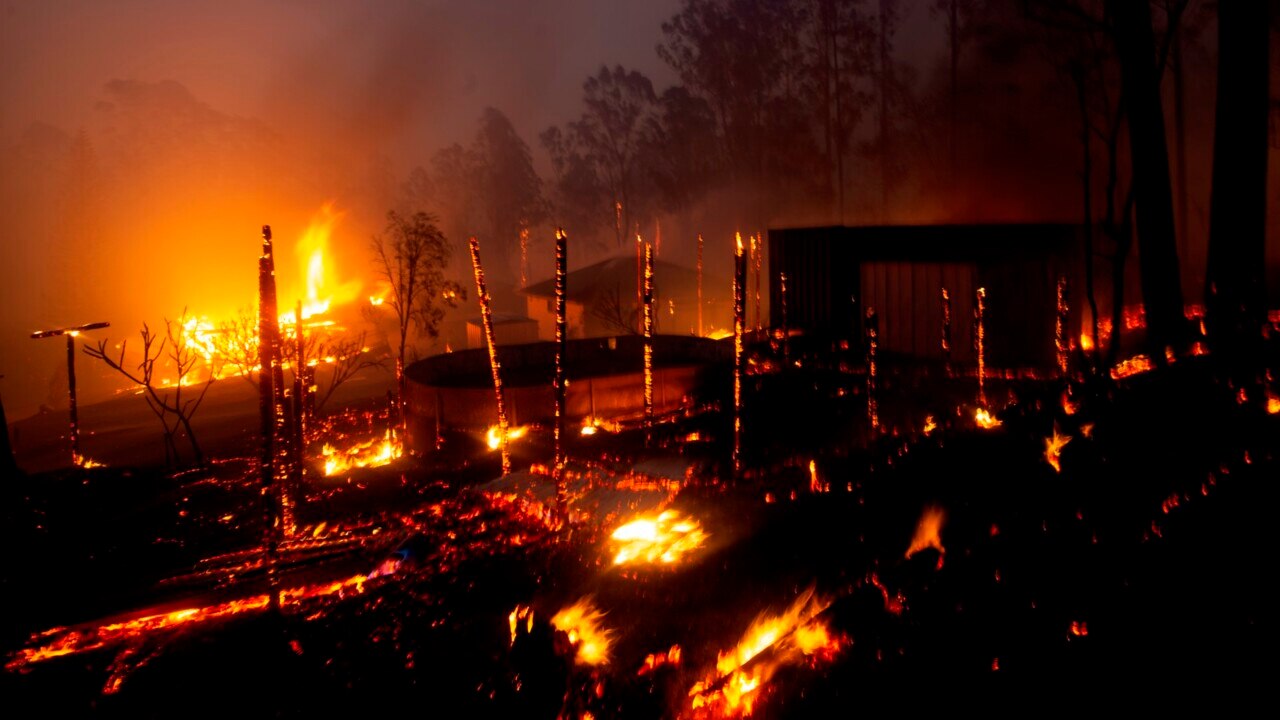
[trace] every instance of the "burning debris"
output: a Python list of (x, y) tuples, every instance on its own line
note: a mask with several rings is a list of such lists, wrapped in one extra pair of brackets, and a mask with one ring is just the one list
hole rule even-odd
[(1045, 449), (1044, 456), (1046, 461), (1053, 468), (1055, 472), (1061, 473), (1061, 453), (1066, 444), (1071, 441), (1072, 436), (1061, 434), (1057, 426), (1055, 425), (1052, 436), (1045, 439)]
[(322, 448), (323, 467), (325, 476), (330, 477), (358, 468), (381, 467), (389, 464), (401, 458), (404, 452), (403, 445), (396, 431), (388, 427), (381, 440), (373, 439), (353, 444), (341, 450), (326, 442)]
[(974, 415), (975, 421), (978, 427), (984, 429), (991, 429), (1001, 426), (1002, 422), (986, 409), (981, 407), (976, 410)]
[(567, 635), (568, 643), (572, 649), (575, 664), (589, 666), (606, 665), (609, 661), (614, 632), (601, 624), (605, 614), (595, 607), (593, 597), (584, 597), (572, 605), (561, 610), (554, 615), (551, 621), (552, 626)]
[(631, 520), (617, 528), (610, 536), (614, 565), (661, 564), (667, 565), (679, 563), (687, 555), (703, 547), (708, 536), (702, 529), (699, 522), (674, 510), (666, 510), (655, 516), (642, 516)]
[(821, 616), (831, 603), (817, 596), (811, 586), (797, 598), (788, 609), (779, 614), (762, 613), (753, 621), (735, 647), (718, 655), (715, 671), (689, 689), (691, 717), (701, 718), (750, 716), (767, 694), (769, 682), (781, 667), (808, 659), (814, 662), (826, 662), (833, 658), (848, 641), (842, 637), (833, 637)]

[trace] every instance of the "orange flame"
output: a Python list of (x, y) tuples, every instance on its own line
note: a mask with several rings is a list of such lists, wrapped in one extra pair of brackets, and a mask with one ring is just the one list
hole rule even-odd
[(999, 420), (985, 408), (978, 408), (975, 412), (975, 421), (980, 428), (987, 429), (991, 429), (999, 426), (1003, 423)]
[[(305, 295), (303, 299), (302, 320), (327, 312), (333, 304), (350, 302), (358, 296), (362, 283), (357, 279), (340, 284), (330, 270), (328, 246), (335, 227), (342, 218), (342, 213), (336, 211), (332, 203), (326, 203), (317, 212), (295, 247), (301, 266)], [(281, 324), (292, 324), (297, 321), (292, 310), (280, 316)]]
[[(486, 437), (486, 443), (489, 450), (492, 451), (498, 450), (502, 443), (502, 433), (499, 425), (493, 425), (487, 430)], [(508, 444), (512, 441), (522, 438), (529, 431), (527, 426), (508, 427), (506, 437)]]
[(905, 554), (905, 558), (909, 559), (915, 554), (928, 548), (934, 548), (939, 554), (939, 568), (942, 563), (942, 557), (946, 553), (940, 537), (940, 533), (945, 522), (945, 510), (935, 505), (925, 507), (910, 545)]
[(382, 441), (370, 440), (355, 444), (341, 452), (326, 442), (322, 449), (322, 455), (324, 459), (324, 474), (329, 477), (355, 468), (378, 467), (388, 465), (403, 456), (403, 446), (396, 432), (388, 428), (384, 434)]
[(511, 644), (514, 645), (518, 632), (521, 623), (524, 623), (525, 633), (531, 633), (534, 619), (533, 610), (530, 606), (522, 605), (517, 605), (509, 615), (509, 627), (511, 639)]
[(734, 648), (718, 655), (715, 674), (694, 684), (688, 694), (691, 699), (691, 707), (699, 716), (716, 717), (748, 716), (753, 713), (767, 683), (781, 666), (806, 658), (829, 659), (837, 653), (845, 641), (844, 637), (833, 637), (826, 625), (818, 616), (830, 605), (829, 601), (818, 598), (811, 587), (796, 599), (788, 609), (780, 614), (760, 613), (752, 623)]
[(676, 564), (685, 556), (702, 547), (708, 537), (697, 520), (673, 510), (666, 510), (655, 517), (643, 516), (634, 519), (617, 528), (611, 535), (611, 544), (615, 546), (613, 565), (638, 564)]
[[(9, 670), (19, 669), (29, 664), (72, 654), (96, 650), (121, 641), (151, 633), (197, 624), (237, 614), (265, 609), (270, 605), (270, 595), (261, 594), (205, 606), (193, 607), (80, 629), (57, 627), (34, 635), (31, 640), (35, 644), (14, 654), (4, 667)], [(345, 579), (326, 583), (294, 587), (281, 592), (280, 601), (282, 605), (297, 604), (304, 600), (338, 594), (341, 598), (349, 588), (356, 593), (363, 593), (367, 575), (355, 575)]]
[(922, 430), (924, 435), (929, 436), (937, 427), (936, 421), (932, 415), (927, 415)]
[(1119, 363), (1111, 369), (1110, 373), (1113, 379), (1120, 379), (1129, 377), (1150, 371), (1154, 367), (1149, 357), (1144, 354), (1138, 354)]
[(1071, 441), (1072, 436), (1060, 434), (1058, 428), (1054, 426), (1052, 437), (1046, 438), (1044, 457), (1049, 464), (1057, 472), (1061, 472), (1060, 458), (1061, 452), (1065, 445)]
[(575, 649), (575, 663), (583, 665), (602, 665), (608, 663), (613, 633), (600, 623), (605, 614), (596, 608), (592, 597), (584, 597), (574, 604), (559, 611), (551, 620), (552, 625), (557, 629), (567, 634), (570, 643)]

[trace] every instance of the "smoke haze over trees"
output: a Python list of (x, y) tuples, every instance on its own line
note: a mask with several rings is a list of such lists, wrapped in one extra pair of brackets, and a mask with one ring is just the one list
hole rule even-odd
[[(383, 228), (387, 211), (432, 213), (455, 250), (449, 279), (466, 281), (466, 236), (482, 239), (489, 277), (511, 286), (520, 280), (520, 231), (529, 230), (529, 280), (550, 274), (550, 227), (563, 224), (573, 238), (575, 266), (628, 248), (636, 229), (650, 239), (661, 222), (664, 260), (692, 265), (696, 232), (707, 237), (708, 271), (725, 275), (733, 232), (800, 224), (1040, 221), (1081, 222), (1084, 157), (1089, 157), (1089, 216), (1099, 224), (1100, 292), (1110, 293), (1110, 269), (1133, 231), (1123, 218), (1130, 185), (1128, 128), (1117, 117), (1122, 79), (1111, 35), (1068, 23), (1074, 17), (1107, 18), (1102, 0), (669, 0), (653, 3), (453, 3), (195, 4), (183, 9), (138, 0), (115, 5), (71, 2), (9, 8), (1, 53), (14, 72), (0, 82), (0, 186), (5, 204), (0, 372), (11, 418), (60, 401), (58, 358), (24, 338), (32, 329), (105, 319), (126, 327), (182, 308), (227, 318), (253, 298), (256, 228), (269, 221), (282, 237), (278, 274), (284, 300), (301, 291), (288, 245), (320, 205), (332, 201), (344, 214), (330, 248), (339, 266), (369, 282), (368, 239)], [(1160, 87), (1172, 165), (1174, 217), (1184, 290), (1202, 285), (1207, 235), (1217, 48), (1215, 4), (1188, 2)], [(1170, 2), (1153, 2), (1151, 20), (1157, 45), (1164, 39)], [(1273, 229), (1277, 202), (1274, 179), (1265, 198)], [(89, 377), (86, 391), (111, 388), (110, 379)], [(77, 49), (62, 32), (86, 37)], [(1266, 246), (1276, 258), (1274, 228)]]

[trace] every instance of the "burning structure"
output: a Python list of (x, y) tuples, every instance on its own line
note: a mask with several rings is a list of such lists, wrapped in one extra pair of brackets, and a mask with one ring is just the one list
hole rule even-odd
[[(861, 323), (867, 308), (875, 308), (881, 325), (876, 336), (880, 351), (924, 360), (974, 362), (972, 344), (965, 341), (973, 331), (972, 317), (977, 289), (984, 288), (990, 300), (986, 307), (987, 363), (995, 367), (1053, 367), (1056, 362), (1055, 333), (1045, 319), (1056, 317), (1058, 279), (1066, 278), (1069, 287), (1076, 287), (1081, 227), (1069, 224), (971, 225), (828, 227), (777, 229), (769, 231), (771, 325), (783, 326), (781, 274), (787, 277), (787, 326), (809, 335), (861, 343), (864, 334)], [(1077, 309), (1068, 319), (1067, 337), (1079, 336), (1080, 314)], [(940, 339), (949, 334), (952, 340), (944, 346)], [(943, 328), (950, 317), (950, 334)]]

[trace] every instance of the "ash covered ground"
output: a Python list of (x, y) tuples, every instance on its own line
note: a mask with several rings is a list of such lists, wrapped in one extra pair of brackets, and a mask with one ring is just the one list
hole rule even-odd
[[(1191, 359), (1115, 382), (991, 381), (986, 389), (1001, 425), (986, 429), (973, 422), (973, 379), (905, 369), (882, 378), (881, 432), (868, 439), (863, 378), (833, 364), (748, 376), (741, 476), (731, 469), (731, 413), (714, 408), (665, 419), (647, 449), (642, 428), (573, 436), (569, 444), (569, 522), (558, 522), (554, 485), (545, 473), (552, 446), (549, 428), (532, 428), (512, 445), (514, 474), (500, 479), (499, 460), (478, 434), (449, 433), (441, 451), (326, 478), (313, 468), (298, 508), (298, 532), (281, 554), (273, 584), (261, 561), (264, 511), (252, 461), (226, 456), (206, 470), (177, 475), (119, 467), (20, 475), (4, 482), (4, 593), (10, 608), (2, 689), (10, 704), (55, 716), (94, 714), (130, 717), (217, 713), (285, 717), (399, 709), (455, 717), (820, 717), (857, 712), (877, 678), (965, 680), (983, 687), (1056, 678), (1119, 678), (1134, 673), (1253, 673), (1271, 646), (1275, 609), (1265, 601), (1280, 417), (1242, 405), (1212, 382), (1203, 361)], [(700, 532), (671, 556), (619, 561), (618, 529), (639, 518), (654, 523), (663, 511)]]

